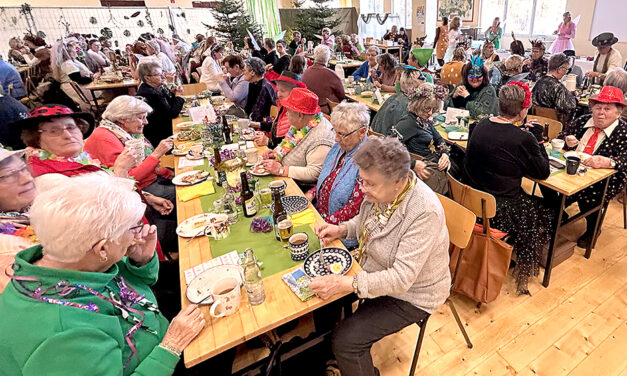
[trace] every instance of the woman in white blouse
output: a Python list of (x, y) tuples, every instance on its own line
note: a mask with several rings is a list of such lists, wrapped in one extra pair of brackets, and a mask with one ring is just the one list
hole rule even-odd
[(155, 40), (150, 40), (146, 42), (148, 49), (148, 53), (157, 57), (161, 62), (164, 73), (168, 74), (169, 73), (176, 73), (176, 68), (174, 64), (170, 59), (165, 53), (161, 52), (161, 47), (159, 43)]
[(220, 77), (223, 73), (220, 63), (221, 63), (225, 49), (221, 46), (215, 45), (214, 47), (206, 52), (207, 55), (203, 61), (202, 66), (200, 69), (201, 75), (200, 82), (206, 84), (208, 90), (215, 91), (220, 91)]
[(108, 57), (101, 51), (101, 45), (100, 41), (96, 39), (89, 40), (89, 49), (87, 50), (87, 54), (91, 63), (89, 67), (91, 71), (95, 73), (102, 72), (103, 68), (110, 65), (110, 61)]

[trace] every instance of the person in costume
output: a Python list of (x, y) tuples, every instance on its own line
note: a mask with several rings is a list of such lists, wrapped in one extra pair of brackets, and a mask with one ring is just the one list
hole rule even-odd
[(620, 52), (612, 46), (618, 42), (618, 38), (612, 33), (607, 32), (597, 35), (592, 41), (593, 46), (597, 47), (597, 52), (595, 55), (593, 70), (585, 74), (585, 76), (593, 79), (594, 83), (602, 84), (608, 74), (617, 68), (622, 67), (623, 59)]
[(575, 37), (576, 31), (576, 24), (572, 20), (571, 15), (572, 14), (568, 11), (563, 14), (563, 22), (559, 24), (558, 28), (552, 33), (558, 36), (551, 46), (549, 50), (551, 54), (556, 54), (564, 52), (566, 50), (574, 50), (574, 46), (572, 41)]
[(462, 83), (456, 86), (444, 103), (444, 108), (453, 107), (469, 110), (471, 118), (476, 118), (480, 115), (489, 115), (498, 113), (498, 103), (496, 91), (489, 81), (489, 75), (480, 57), (474, 57), (471, 62), (466, 63), (462, 70)]
[(542, 77), (547, 74), (548, 68), (548, 59), (544, 55), (545, 51), (545, 47), (544, 43), (540, 40), (531, 40), (532, 48), (531, 57), (523, 62), (523, 72), (527, 72), (530, 73), (528, 77), (531, 81), (536, 82)]
[(486, 29), (485, 33), (486, 41), (492, 43), (495, 49), (500, 49), (500, 40), (503, 34), (503, 30), (500, 25), (500, 18), (496, 16), (491, 26)]

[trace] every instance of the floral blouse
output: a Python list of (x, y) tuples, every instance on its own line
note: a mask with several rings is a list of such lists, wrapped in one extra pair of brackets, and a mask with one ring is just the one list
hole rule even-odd
[(329, 201), (331, 192), (338, 173), (341, 169), (343, 162), (341, 163), (329, 175), (323, 182), (320, 190), (317, 194), (317, 199), (316, 208), (324, 220), (328, 223), (336, 225), (349, 220), (356, 216), (359, 212), (362, 203), (364, 199), (364, 195), (361, 189), (361, 179), (358, 178), (355, 183), (355, 187), (347, 204), (339, 210), (330, 215), (329, 212)]

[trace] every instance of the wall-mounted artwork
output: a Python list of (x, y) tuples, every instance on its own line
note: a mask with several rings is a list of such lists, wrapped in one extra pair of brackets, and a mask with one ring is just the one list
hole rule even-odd
[(473, 21), (474, 8), (474, 4), (475, 0), (438, 0), (438, 19), (440, 19), (444, 16), (448, 17), (452, 15), (461, 17), (462, 21), (469, 22)]

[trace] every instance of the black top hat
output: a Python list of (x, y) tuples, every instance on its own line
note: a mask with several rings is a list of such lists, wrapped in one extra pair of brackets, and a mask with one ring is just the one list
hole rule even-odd
[(614, 36), (614, 34), (610, 32), (604, 32), (606, 33), (602, 33), (595, 37), (592, 41), (592, 45), (596, 47), (605, 47), (610, 46), (618, 42), (618, 38)]

